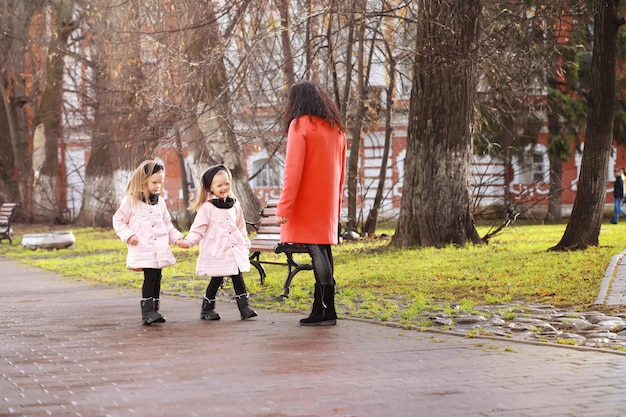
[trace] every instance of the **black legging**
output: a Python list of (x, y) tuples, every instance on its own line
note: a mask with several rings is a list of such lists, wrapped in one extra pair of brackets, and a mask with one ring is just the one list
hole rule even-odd
[(335, 285), (334, 276), (334, 261), (330, 244), (306, 244), (311, 257), (316, 282), (321, 285)]
[(144, 276), (144, 280), (142, 288), (142, 298), (154, 298), (158, 299), (160, 296), (160, 292), (162, 273), (162, 269), (144, 268), (143, 270)]
[[(207, 287), (205, 295), (207, 299), (211, 300), (215, 299), (217, 292), (222, 284), (223, 282), (223, 277), (212, 277)], [(235, 295), (239, 295), (243, 294), (247, 292), (244, 280), (240, 271), (237, 275), (232, 275), (231, 278), (234, 287)]]

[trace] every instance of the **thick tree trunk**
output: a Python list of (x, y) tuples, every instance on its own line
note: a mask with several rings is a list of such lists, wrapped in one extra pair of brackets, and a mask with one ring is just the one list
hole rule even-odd
[(218, 25), (218, 20), (210, 3), (198, 2), (195, 6), (199, 12), (198, 16), (203, 16), (211, 24), (202, 25), (195, 31), (186, 52), (191, 61), (202, 63), (197, 72), (197, 84), (191, 85), (187, 93), (187, 99), (196, 101), (196, 113), (192, 116), (197, 128), (202, 134), (203, 139), (189, 145), (189, 153), (194, 164), (196, 178), (200, 178), (205, 169), (210, 165), (221, 163), (229, 168), (233, 176), (233, 191), (240, 201), (246, 219), (256, 220), (260, 207), (259, 202), (250, 184), (247, 172), (242, 162), (242, 152), (233, 128), (230, 86), (230, 78), (224, 62), (224, 51)]
[(472, 141), (471, 130), (477, 85), (477, 49), (481, 8), (481, 0), (458, 0), (446, 2), (435, 2), (420, 0), (419, 5), (417, 44), (410, 107), (402, 202), (398, 225), (392, 240), (393, 245), (407, 247), (415, 245), (441, 247), (451, 244), (463, 245), (468, 242), (480, 243), (471, 210), (470, 179), (472, 155)]
[(605, 1), (597, 0), (594, 2), (594, 37), (591, 76), (591, 91), (588, 109), (587, 128), (576, 197), (568, 224), (561, 240), (552, 250), (576, 250), (598, 245), (606, 195), (606, 189), (608, 178), (608, 166), (611, 148), (616, 98), (615, 90), (616, 84), (616, 74), (617, 38), (620, 22), (617, 15), (617, 7), (608, 7)]
[[(107, 82), (109, 78), (106, 74), (106, 65), (95, 65), (94, 71), (95, 79), (93, 80), (94, 98), (99, 105), (95, 107), (94, 122), (91, 145), (91, 154), (85, 170), (85, 177), (81, 208), (80, 212), (76, 220), (77, 225), (85, 227), (110, 227), (112, 215), (117, 208), (118, 202), (123, 194), (123, 187), (126, 179), (114, 179), (116, 155), (116, 147), (113, 140), (116, 121), (111, 108), (113, 100), (111, 89)], [(94, 55), (94, 61), (98, 62), (98, 57)]]
[[(21, 202), (24, 201), (22, 196), (26, 197), (28, 188), (28, 175), (23, 182), (18, 181), (20, 177), (16, 175), (16, 171), (20, 165), (24, 165), (23, 171), (30, 170), (30, 158), (26, 159), (27, 163), (23, 164), (16, 164), (17, 159), (20, 155), (15, 153), (13, 143), (19, 138), (27, 138), (26, 135), (19, 135), (16, 125), (16, 117), (14, 113), (14, 109), (6, 94), (5, 89), (0, 89), (0, 184), (0, 196), (3, 201)], [(27, 146), (21, 147), (17, 145), (16, 150), (26, 153)], [(20, 191), (20, 183), (24, 185), (23, 189), (24, 193)]]
[(4, 180), (6, 196), (9, 200), (21, 203), (20, 212), (27, 221), (31, 220), (32, 206), (32, 183), (33, 179), (31, 146), (28, 123), (29, 115), (35, 103), (33, 96), (29, 96), (26, 85), (25, 72), (26, 55), (29, 50), (28, 42), (29, 38), (28, 31), (33, 14), (44, 5), (43, 0), (25, 2), (21, 0), (3, 1), (0, 7), (0, 23), (5, 30), (13, 35), (0, 37), (0, 81), (3, 85), (0, 89), (0, 97), (2, 101), (0, 108), (3, 112), (3, 118), (7, 124), (0, 124), (2, 131), (0, 137), (2, 154), (0, 158), (2, 166), (0, 179)]
[(82, 226), (110, 226), (112, 215), (119, 205), (132, 171), (144, 160), (153, 158), (154, 150), (158, 144), (159, 136), (152, 136), (148, 124), (149, 117), (148, 104), (138, 92), (145, 91), (145, 79), (142, 68), (140, 44), (135, 34), (138, 30), (139, 15), (137, 9), (131, 7), (121, 8), (115, 7), (108, 11), (107, 20), (96, 25), (99, 31), (93, 37), (99, 37), (98, 48), (93, 52), (94, 73), (96, 78), (92, 87), (95, 95), (95, 111), (91, 155), (86, 168), (84, 189), (81, 210), (76, 222)]
[(63, 211), (66, 207), (66, 195), (65, 168), (62, 164), (64, 150), (62, 129), (63, 95), (64, 52), (67, 48), (69, 36), (77, 27), (71, 18), (73, 7), (65, 7), (61, 2), (54, 11), (53, 16), (55, 24), (48, 49), (48, 60), (46, 64), (46, 77), (44, 87), (33, 123), (37, 127), (41, 126), (45, 140), (44, 145), (44, 160), (40, 170), (36, 173), (34, 188), (34, 216), (36, 220), (47, 222), (63, 222)]

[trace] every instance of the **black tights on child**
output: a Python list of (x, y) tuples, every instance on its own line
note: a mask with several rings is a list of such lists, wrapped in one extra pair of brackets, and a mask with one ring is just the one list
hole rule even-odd
[(143, 270), (144, 276), (144, 280), (142, 288), (142, 296), (145, 300), (145, 298), (151, 298), (160, 299), (160, 292), (162, 273), (162, 269), (144, 268)]
[[(223, 282), (223, 277), (212, 277), (207, 287), (206, 292), (206, 298), (210, 300), (214, 300), (219, 289)], [(238, 295), (246, 293), (246, 287), (241, 273), (230, 277), (232, 281), (235, 293), (235, 295)]]

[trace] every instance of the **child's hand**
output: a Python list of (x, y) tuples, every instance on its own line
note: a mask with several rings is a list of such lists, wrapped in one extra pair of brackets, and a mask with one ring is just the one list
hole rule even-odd
[(184, 239), (180, 239), (176, 241), (176, 244), (178, 247), (187, 249), (192, 247), (192, 243)]
[(138, 237), (137, 239), (136, 235), (132, 235), (132, 236), (128, 238), (127, 243), (128, 244), (133, 246), (138, 244)]

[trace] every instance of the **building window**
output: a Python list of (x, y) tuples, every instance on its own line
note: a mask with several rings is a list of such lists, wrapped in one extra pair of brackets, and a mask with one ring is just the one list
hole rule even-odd
[(537, 183), (545, 181), (546, 168), (545, 155), (538, 152), (532, 152), (525, 156), (523, 167), (522, 178), (522, 183)]
[(251, 175), (254, 176), (252, 180), (252, 187), (279, 187), (282, 173), (280, 166), (280, 162), (276, 157), (270, 158), (264, 157), (266, 158), (255, 159), (252, 163)]

